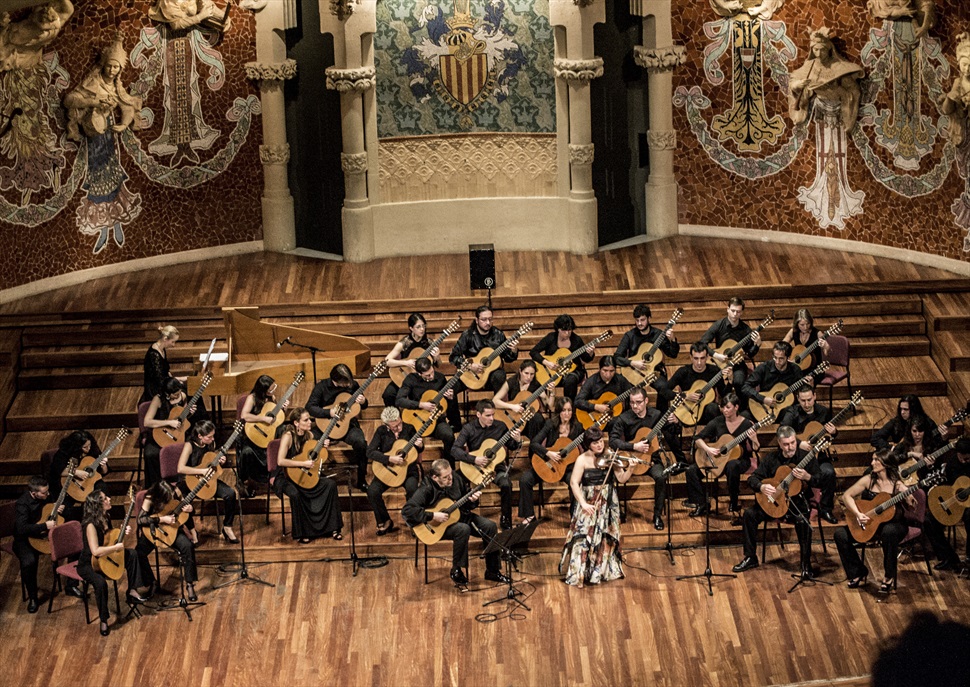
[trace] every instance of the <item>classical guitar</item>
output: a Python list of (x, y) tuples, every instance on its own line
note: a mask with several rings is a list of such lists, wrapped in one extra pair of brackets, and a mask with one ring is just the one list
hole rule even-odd
[(271, 440), (275, 438), (276, 430), (284, 421), (284, 405), (304, 380), (306, 375), (301, 370), (295, 376), (293, 381), (278, 402), (266, 402), (258, 412), (253, 408), (253, 414), (259, 416), (268, 416), (274, 418), (273, 423), (257, 422), (247, 422), (245, 429), (246, 435), (253, 444), (265, 450)]
[[(417, 441), (421, 438), (426, 427), (423, 426), (417, 429), (410, 440), (399, 439), (395, 441), (390, 450), (386, 455), (390, 458), (395, 456), (403, 458), (404, 462), (402, 465), (394, 465), (390, 463), (386, 465), (376, 461), (372, 463), (372, 469), (375, 477), (389, 487), (398, 487), (404, 484), (409, 467), (418, 459)], [(437, 408), (426, 421), (427, 426), (433, 426), (437, 420), (444, 412), (442, 408)]]
[[(427, 349), (416, 347), (412, 348), (406, 357), (401, 360), (412, 360), (416, 361), (428, 357), (433, 349), (439, 348), (446, 338), (459, 329), (461, 325), (461, 317), (457, 318), (433, 341), (429, 345)], [(388, 372), (392, 382), (399, 387), (402, 386), (405, 378), (413, 369), (409, 366), (389, 366)]]
[(731, 339), (725, 341), (713, 352), (723, 354), (729, 361), (722, 362), (715, 358), (714, 363), (722, 368), (730, 364), (735, 366), (734, 357), (739, 352), (744, 353), (744, 348), (753, 338), (754, 334), (759, 334), (774, 321), (774, 308), (767, 317), (755, 328), (750, 331), (741, 341), (737, 342)]
[[(123, 548), (101, 557), (92, 556), (92, 567), (99, 571), (109, 579), (117, 581), (125, 574), (125, 552)], [(128, 496), (129, 504), (124, 518), (120, 528), (111, 529), (104, 535), (104, 545), (123, 543), (125, 537), (125, 533), (134, 509), (134, 486), (129, 486)]]
[[(812, 445), (827, 434), (822, 423), (816, 421), (812, 421), (807, 424), (803, 430), (798, 436), (799, 441), (806, 441)], [(847, 415), (855, 409), (864, 399), (863, 395), (861, 391), (855, 391), (847, 406), (841, 410), (829, 422), (837, 427), (843, 423)]]
[(495, 473), (488, 473), (482, 478), (481, 482), (472, 487), (470, 491), (456, 501), (444, 497), (425, 512), (429, 513), (442, 512), (448, 515), (448, 519), (441, 523), (436, 523), (432, 520), (413, 527), (413, 532), (420, 541), (427, 545), (433, 545), (441, 540), (447, 528), (458, 521), (461, 515), (460, 508), (472, 499), (474, 495), (482, 491), (495, 477)]
[(648, 374), (656, 370), (659, 365), (664, 361), (664, 355), (659, 349), (666, 338), (664, 334), (667, 330), (672, 329), (684, 313), (683, 309), (677, 307), (661, 333), (652, 344), (644, 343), (639, 347), (637, 351), (629, 356), (630, 361), (642, 361), (646, 366), (642, 372), (631, 367), (625, 366), (618, 368), (618, 372), (633, 384), (639, 381), (641, 374)]
[(870, 518), (869, 522), (864, 526), (859, 523), (858, 519), (847, 512), (847, 525), (851, 535), (857, 542), (864, 543), (870, 541), (875, 535), (880, 525), (893, 519), (896, 510), (895, 506), (906, 499), (918, 489), (925, 489), (937, 484), (943, 480), (942, 469), (928, 475), (925, 479), (894, 495), (887, 493), (877, 493), (870, 499), (856, 498), (856, 506), (859, 511)]
[(927, 502), (930, 512), (939, 523), (945, 526), (952, 526), (958, 524), (963, 518), (965, 510), (970, 504), (970, 476), (961, 476), (951, 485), (941, 485), (933, 487), (927, 495)]
[(89, 476), (83, 480), (73, 479), (67, 483), (68, 494), (77, 502), (83, 502), (95, 489), (102, 480), (102, 476), (99, 471), (100, 467), (104, 464), (110, 454), (130, 433), (129, 429), (123, 428), (97, 458), (86, 456), (81, 460), (77, 470), (82, 470), (87, 472)]
[(843, 326), (843, 319), (840, 318), (837, 322), (830, 327), (822, 334), (822, 338), (811, 342), (807, 346), (799, 344), (794, 346), (792, 352), (791, 361), (803, 370), (808, 370), (811, 366), (813, 352), (820, 346), (821, 342), (833, 335), (839, 334)]
[[(364, 382), (353, 393), (347, 392), (338, 394), (333, 404), (329, 407), (331, 414), (340, 406), (344, 411), (340, 420), (330, 434), (330, 438), (336, 440), (342, 439), (350, 429), (352, 420), (359, 415), (362, 409), (361, 404), (357, 402), (362, 398), (366, 390), (376, 378), (387, 370), (387, 361), (381, 360)], [(316, 422), (318, 429), (323, 430), (329, 422), (323, 418), (317, 418)]]
[[(526, 390), (518, 392), (514, 398), (507, 401), (510, 404), (522, 406), (523, 410), (531, 407), (536, 414), (540, 409), (540, 403), (539, 398), (545, 393), (556, 386), (561, 379), (567, 374), (565, 370), (557, 372), (546, 380), (537, 390), (531, 393)], [(505, 424), (510, 425), (517, 421), (521, 417), (521, 413), (510, 410), (495, 408), (495, 418), (502, 420)]]
[[(569, 466), (574, 463), (582, 452), (582, 443), (589, 429), (588, 429), (571, 441), (568, 437), (560, 437), (547, 450), (559, 453), (560, 458), (558, 462), (547, 457), (533, 454), (532, 459), (532, 466), (542, 480), (549, 483), (556, 483), (561, 480)], [(590, 428), (601, 429), (613, 419), (612, 414), (604, 414)]]
[(480, 483), (486, 474), (495, 472), (498, 466), (505, 460), (506, 454), (505, 445), (511, 438), (513, 433), (522, 429), (534, 415), (534, 411), (530, 407), (522, 415), (518, 421), (497, 440), (486, 438), (478, 449), (470, 452), (474, 457), (486, 457), (489, 461), (483, 468), (472, 463), (460, 462), (460, 469), (463, 475), (471, 482), (475, 484)]
[(828, 361), (822, 361), (811, 373), (800, 378), (790, 386), (780, 383), (773, 385), (770, 389), (761, 392), (764, 397), (773, 399), (775, 405), (770, 408), (766, 405), (759, 402), (753, 398), (749, 399), (749, 410), (754, 418), (760, 421), (770, 412), (780, 415), (781, 411), (793, 404), (795, 400), (795, 392), (799, 389), (810, 385), (815, 375), (819, 375), (829, 368)]
[(436, 423), (425, 424), (434, 411), (440, 408), (444, 414), (448, 407), (448, 401), (445, 396), (460, 380), (471, 364), (470, 360), (465, 360), (456, 372), (439, 391), (427, 390), (422, 395), (418, 403), (429, 402), (434, 406), (435, 410), (428, 410), (420, 408), (402, 410), (402, 418), (404, 422), (413, 426), (416, 430), (424, 428), (422, 436), (429, 436), (434, 430)]
[(924, 468), (935, 463), (935, 461), (954, 448), (959, 439), (955, 439), (930, 454), (919, 459), (912, 458), (899, 465), (899, 472), (901, 481), (910, 486), (918, 481), (917, 473)]
[[(649, 445), (646, 452), (633, 452), (642, 462), (634, 463), (632, 467), (632, 474), (637, 476), (645, 474), (650, 468), (653, 456), (659, 451), (660, 445), (659, 440), (661, 432), (675, 414), (677, 408), (682, 404), (684, 399), (682, 395), (678, 395), (670, 403), (668, 410), (656, 423), (652, 428), (643, 427), (639, 429), (632, 440), (634, 444), (644, 442)], [(673, 465), (669, 452), (662, 451), (659, 453), (664, 470), (669, 470)]]
[(156, 444), (161, 447), (184, 442), (189, 423), (185, 422), (201, 398), (204, 391), (212, 379), (212, 373), (207, 371), (203, 376), (199, 387), (189, 401), (183, 406), (175, 406), (171, 408), (169, 415), (165, 420), (174, 420), (178, 422), (178, 428), (164, 427), (157, 427), (152, 430), (152, 435)]
[[(64, 524), (64, 517), (57, 512), (63, 504), (68, 491), (68, 485), (74, 481), (74, 474), (78, 464), (77, 459), (71, 458), (68, 463), (67, 470), (67, 476), (57, 499), (54, 503), (44, 504), (37, 524), (53, 522), (57, 525)], [(41, 553), (50, 555), (51, 551), (49, 539), (46, 531), (43, 537), (30, 537), (29, 542), (34, 549)]]
[(560, 378), (574, 371), (577, 367), (575, 360), (599, 344), (613, 336), (612, 330), (607, 330), (575, 351), (564, 348), (557, 349), (554, 353), (548, 356), (542, 355), (543, 359), (555, 365), (552, 371), (541, 363), (537, 365), (536, 378), (539, 383), (544, 385), (554, 374)]
[[(186, 510), (199, 492), (213, 477), (214, 473), (210, 472), (205, 475), (200, 476), (199, 481), (196, 486), (181, 500), (173, 498), (150, 518), (155, 521), (153, 525), (143, 526), (142, 531), (143, 535), (154, 544), (162, 542), (169, 546), (173, 545), (180, 529), (188, 519), (190, 513)], [(174, 516), (176, 521), (172, 524), (165, 524), (160, 522), (160, 518), (170, 515)]]
[[(730, 373), (731, 366), (724, 366), (708, 382), (699, 379), (693, 382), (690, 388), (682, 392), (685, 398), (684, 402), (677, 408), (676, 415), (681, 424), (688, 427), (693, 427), (700, 419), (706, 406), (716, 400), (715, 388), (724, 376)], [(741, 351), (735, 354), (730, 362), (733, 365), (740, 363), (745, 355)], [(696, 393), (700, 398), (697, 402), (690, 401), (687, 397)]]
[[(619, 395), (609, 392), (605, 392), (595, 399), (588, 400), (591, 406), (602, 404), (609, 406), (605, 414), (609, 420), (619, 416), (623, 411), (623, 404), (635, 389), (644, 388), (656, 380), (658, 374), (653, 372)], [(589, 429), (602, 415), (597, 411), (587, 411), (577, 408), (576, 413), (577, 419), (585, 429)]]
[[(201, 457), (199, 466), (206, 470), (207, 475), (210, 471), (214, 474), (197, 493), (198, 499), (209, 500), (215, 496), (219, 480), (224, 471), (224, 467), (220, 464), (220, 460), (226, 456), (244, 429), (244, 424), (241, 420), (237, 420), (234, 425), (232, 433), (218, 451), (208, 451)], [(185, 475), (186, 484), (190, 489), (194, 489), (202, 475)]]
[(346, 410), (344, 406), (340, 405), (332, 411), (333, 414), (318, 440), (314, 443), (306, 441), (301, 452), (291, 459), (295, 461), (305, 461), (312, 460), (313, 464), (308, 467), (286, 467), (286, 473), (290, 480), (299, 487), (306, 489), (311, 489), (317, 485), (328, 462), (329, 453), (324, 445)]
[[(968, 403), (968, 408), (965, 408), (958, 411), (950, 418), (941, 424), (948, 429), (958, 422), (962, 421), (967, 415), (970, 408), (970, 403)], [(939, 427), (934, 427), (932, 431), (933, 434), (941, 438), (945, 438), (946, 435), (940, 436)]]
[(482, 365), (483, 369), (479, 375), (469, 369), (462, 376), (462, 380), (467, 388), (474, 390), (479, 390), (483, 388), (490, 374), (501, 365), (501, 356), (508, 348), (517, 343), (519, 339), (533, 328), (534, 322), (527, 322), (495, 349), (485, 347), (475, 355), (471, 357), (471, 362)]
[(707, 471), (712, 478), (717, 478), (722, 474), (728, 462), (739, 459), (743, 453), (742, 444), (755, 435), (757, 431), (775, 422), (776, 418), (773, 414), (769, 414), (736, 437), (729, 434), (723, 434), (716, 441), (708, 443), (709, 447), (718, 449), (717, 455), (713, 457), (705, 450), (697, 445), (694, 454), (696, 463), (700, 469)]
[[(763, 484), (768, 484), (775, 487), (774, 497), (769, 497), (759, 490), (756, 494), (757, 502), (768, 516), (774, 518), (781, 518), (788, 512), (791, 498), (799, 494), (802, 488), (802, 481), (794, 477), (793, 468), (789, 465), (781, 465), (776, 471), (774, 476), (763, 481)], [(825, 437), (816, 444), (812, 448), (797, 465), (794, 469), (804, 469), (817, 455), (826, 450), (831, 443), (831, 438)]]

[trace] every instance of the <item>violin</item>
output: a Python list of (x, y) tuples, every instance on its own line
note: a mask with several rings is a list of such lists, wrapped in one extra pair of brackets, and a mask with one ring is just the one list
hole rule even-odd
[(598, 458), (595, 462), (596, 467), (600, 469), (607, 469), (611, 467), (618, 470), (624, 470), (639, 464), (649, 464), (650, 461), (641, 459), (633, 456), (619, 455), (616, 451), (612, 454)]

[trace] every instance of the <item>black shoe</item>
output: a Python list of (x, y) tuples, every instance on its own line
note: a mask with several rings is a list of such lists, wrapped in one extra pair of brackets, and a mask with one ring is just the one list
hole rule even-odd
[(468, 580), (461, 568), (453, 568), (450, 574), (450, 577), (456, 586), (468, 586)]
[(731, 502), (728, 508), (729, 512), (736, 513), (741, 513), (741, 508), (738, 502)]
[(710, 511), (709, 506), (700, 505), (690, 512), (689, 515), (691, 517), (702, 517), (707, 515)]
[(957, 559), (952, 558), (950, 559), (942, 560), (932, 567), (933, 569), (939, 571), (944, 571), (955, 570), (959, 567), (959, 563)]
[(34, 598), (29, 598), (27, 604), (27, 613), (33, 614), (37, 612), (39, 607), (38, 599)]
[(188, 601), (192, 602), (196, 602), (198, 599), (194, 586), (194, 584), (187, 583), (186, 587), (187, 593), (187, 597)]
[(810, 565), (802, 566), (801, 573), (801, 578), (804, 580), (813, 580), (817, 577), (819, 572), (818, 569)]
[(682, 503), (683, 506), (688, 509), (696, 509), (700, 505), (689, 500), (684, 500)]
[(512, 522), (510, 516), (501, 516), (500, 523), (502, 531), (508, 530), (512, 528)]
[(358, 490), (366, 492), (368, 486), (365, 480), (363, 479), (359, 479), (356, 484), (355, 486)]
[(85, 598), (85, 595), (78, 584), (73, 586), (69, 586), (64, 589), (65, 594), (81, 599)]
[(654, 528), (657, 530), (664, 530), (664, 524), (663, 520), (660, 515), (655, 515), (653, 521)]
[(730, 526), (735, 527), (741, 527), (743, 524), (742, 516), (736, 515), (730, 520)]
[(837, 524), (838, 522), (837, 518), (833, 514), (830, 510), (820, 510), (818, 514), (819, 518), (831, 524)]
[(759, 562), (757, 557), (749, 556), (746, 557), (739, 563), (732, 568), (733, 572), (737, 573), (741, 573), (759, 566)]
[(102, 622), (100, 625), (100, 632), (101, 636), (108, 636), (110, 633), (110, 628), (106, 622)]
[(511, 579), (507, 576), (501, 572), (497, 571), (490, 571), (486, 570), (484, 578), (489, 581), (493, 581), (505, 584), (511, 583)]

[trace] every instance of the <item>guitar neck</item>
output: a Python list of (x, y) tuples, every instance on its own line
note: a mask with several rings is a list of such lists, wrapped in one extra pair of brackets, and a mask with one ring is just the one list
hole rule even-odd
[(127, 527), (134, 509), (134, 500), (132, 499), (126, 511), (126, 514), (121, 525), (120, 531), (117, 539), (115, 543), (117, 544), (123, 542), (125, 535), (125, 531)]
[(622, 403), (637, 389), (645, 388), (647, 384), (652, 382), (656, 378), (656, 374), (651, 374), (650, 378), (646, 378), (641, 382), (628, 389), (607, 403), (607, 404), (611, 411), (617, 405)]
[(755, 434), (762, 425), (760, 422), (745, 430), (741, 435), (734, 438), (723, 447), (724, 453), (728, 452), (748, 439)]
[(276, 404), (268, 415), (276, 416), (295, 391), (299, 384), (299, 382), (293, 382), (288, 388), (287, 390)]
[(67, 494), (68, 487), (73, 480), (77, 464), (73, 458), (69, 463), (69, 467), (68, 474), (63, 484), (50, 516), (48, 517), (48, 521), (55, 521), (58, 515), (58, 511), (63, 504)]
[(660, 433), (675, 413), (677, 407), (672, 407), (660, 418), (648, 434), (644, 439), (645, 442), (652, 442)]
[(903, 477), (907, 477), (929, 465), (955, 447), (957, 440), (953, 440), (936, 451), (927, 456), (924, 457), (908, 468), (904, 472)]
[(719, 370), (712, 379), (707, 382), (697, 393), (703, 398), (709, 391), (721, 381), (725, 372), (725, 370), (730, 368), (726, 367)]
[(922, 487), (922, 483), (918, 483), (895, 495), (886, 501), (872, 509), (869, 513), (870, 514), (880, 515), (892, 507), (893, 507), (905, 499), (912, 494), (918, 489)]
[(482, 361), (483, 366), (487, 367), (494, 360), (502, 354), (510, 346), (518, 340), (521, 335), (518, 332), (512, 336), (507, 338), (497, 347)]
[(90, 471), (92, 474), (100, 469), (101, 465), (106, 461), (109, 455), (121, 442), (121, 441), (129, 435), (125, 434), (115, 438), (101, 453), (92, 465)]
[(458, 509), (470, 500), (472, 496), (484, 489), (484, 488), (491, 480), (490, 476), (486, 476), (480, 484), (475, 486), (468, 492), (443, 511), (448, 515)]
[(794, 470), (805, 469), (805, 468), (817, 454), (817, 450), (814, 446), (799, 463), (795, 467), (792, 472), (784, 478), (779, 486), (783, 486), (787, 491), (787, 488), (795, 478), (794, 475)]
[(464, 372), (464, 368), (454, 374), (431, 401), (436, 406), (438, 406), (446, 393), (456, 385)]

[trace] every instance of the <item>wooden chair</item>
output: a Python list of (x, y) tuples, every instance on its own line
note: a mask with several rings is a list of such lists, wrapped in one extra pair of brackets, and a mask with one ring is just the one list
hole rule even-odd
[[(48, 532), (54, 576), (48, 607), (48, 613), (52, 612), (54, 597), (61, 586), (60, 581), (61, 576), (78, 581), (82, 585), (83, 603), (86, 623), (90, 625), (91, 621), (88, 598), (88, 582), (81, 577), (77, 571), (78, 561), (69, 561), (59, 566), (57, 561), (79, 555), (83, 549), (81, 524), (77, 521), (70, 521), (53, 528)], [(117, 582), (112, 580), (113, 584), (117, 611), (120, 616), (120, 603)]]

